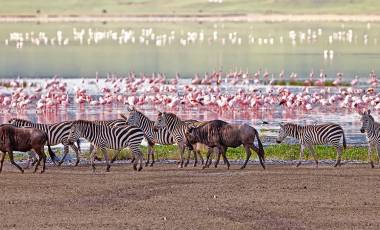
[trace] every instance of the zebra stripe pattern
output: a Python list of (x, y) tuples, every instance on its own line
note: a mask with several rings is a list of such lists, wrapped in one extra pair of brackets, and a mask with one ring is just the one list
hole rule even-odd
[[(129, 147), (137, 160), (135, 161), (133, 166), (136, 171), (137, 169), (137, 163), (140, 163), (139, 171), (142, 170), (142, 166), (143, 156), (140, 147), (142, 141), (144, 137), (143, 131), (139, 128), (132, 126), (108, 127), (110, 126), (94, 124), (94, 122), (83, 120), (78, 120), (73, 122), (71, 127), (70, 132), (68, 139), (69, 142), (72, 142), (81, 137), (85, 138), (103, 152), (106, 162), (107, 166), (106, 171), (108, 172), (110, 168), (110, 164), (108, 159), (108, 155), (106, 149), (111, 149), (120, 150)], [(94, 171), (95, 171), (94, 156), (94, 152), (91, 155), (91, 164)]]
[[(277, 139), (277, 143), (281, 143), (288, 135), (297, 139), (298, 139), (301, 145), (300, 158), (297, 167), (300, 165), (303, 158), (305, 148), (308, 148), (312, 154), (316, 163), (316, 166), (318, 166), (318, 162), (317, 157), (314, 150), (313, 145), (324, 144), (331, 144), (336, 148), (337, 152), (337, 157), (335, 167), (339, 165), (340, 166), (342, 152), (344, 147), (346, 149), (346, 142), (344, 132), (341, 126), (337, 124), (331, 123), (316, 125), (305, 125), (305, 126), (289, 123), (280, 126), (280, 130)], [(340, 141), (342, 138), (343, 144), (343, 149)]]
[(130, 115), (126, 116), (122, 114), (121, 115), (125, 120), (127, 124), (138, 127), (144, 131), (146, 138), (148, 142), (148, 155), (146, 163), (146, 166), (148, 166), (150, 162), (150, 158), (152, 158), (152, 161), (150, 165), (152, 167), (155, 161), (154, 158), (154, 151), (153, 147), (155, 144), (170, 145), (174, 143), (173, 137), (170, 133), (166, 128), (159, 129), (155, 131), (154, 128), (154, 121), (151, 120), (141, 112), (133, 108), (127, 107), (129, 114)]
[(68, 121), (51, 124), (47, 124), (35, 123), (27, 120), (14, 118), (10, 120), (9, 119), (9, 123), (19, 127), (31, 127), (36, 128), (45, 132), (48, 136), (49, 141), (52, 146), (62, 143), (64, 146), (64, 154), (61, 160), (57, 165), (61, 165), (69, 151), (69, 146), (75, 151), (77, 159), (75, 166), (79, 165), (80, 155), (80, 143), (78, 138), (71, 143), (77, 142), (78, 148), (73, 144), (69, 143), (67, 140), (70, 130), (71, 124), (72, 126), (72, 121)]
[[(160, 112), (156, 121), (154, 124), (154, 129), (157, 130), (164, 128), (168, 129), (170, 133), (173, 137), (174, 141), (178, 144), (180, 152), (180, 165), (179, 167), (183, 168), (184, 160), (183, 156), (184, 152), (186, 146), (187, 147), (190, 145), (186, 139), (186, 138), (185, 134), (189, 126), (197, 126), (199, 122), (195, 120), (191, 120), (183, 121), (174, 114), (172, 113)], [(194, 155), (197, 154), (195, 150), (194, 151)]]
[(369, 110), (361, 114), (361, 118), (362, 126), (360, 131), (363, 133), (366, 133), (369, 144), (368, 149), (368, 161), (370, 164), (372, 168), (374, 168), (374, 164), (371, 157), (372, 150), (375, 149), (380, 160), (380, 123), (376, 122), (375, 121), (372, 115), (370, 113), (372, 112)]

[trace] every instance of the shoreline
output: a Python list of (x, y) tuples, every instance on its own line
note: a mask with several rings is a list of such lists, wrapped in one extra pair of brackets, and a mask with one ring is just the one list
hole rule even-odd
[(66, 15), (68, 16), (60, 15), (0, 15), (0, 23), (33, 22), (53, 23), (58, 22), (380, 22), (380, 15), (351, 15), (329, 14), (201, 14), (197, 15), (189, 14), (190, 15), (185, 14), (181, 15), (126, 15), (122, 16), (118, 15), (110, 16), (88, 15), (81, 16), (79, 15)]

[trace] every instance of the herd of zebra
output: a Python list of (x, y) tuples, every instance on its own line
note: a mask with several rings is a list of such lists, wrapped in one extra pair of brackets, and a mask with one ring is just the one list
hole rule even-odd
[[(201, 122), (196, 120), (182, 120), (173, 113), (159, 112), (156, 122), (151, 120), (135, 108), (128, 108), (129, 115), (121, 114), (121, 119), (105, 121), (89, 121), (83, 120), (67, 121), (51, 124), (42, 124), (15, 118), (9, 120), (9, 124), (2, 124), (0, 128), (4, 126), (8, 128), (37, 130), (47, 135), (41, 134), (43, 142), (48, 144), (50, 157), (55, 164), (62, 165), (69, 151), (69, 147), (73, 149), (76, 154), (76, 160), (75, 167), (79, 164), (81, 152), (79, 138), (84, 138), (90, 142), (91, 167), (95, 171), (96, 148), (103, 153), (106, 164), (106, 172), (110, 170), (111, 164), (116, 158), (121, 149), (130, 148), (133, 155), (132, 161), (134, 170), (142, 171), (144, 158), (140, 148), (144, 137), (147, 141), (148, 145), (146, 166), (154, 164), (154, 144), (167, 145), (178, 144), (180, 156), (179, 167), (188, 166), (191, 151), (194, 157), (194, 166), (197, 166), (198, 156), (204, 164), (203, 168), (209, 167), (213, 161), (209, 158), (213, 152), (216, 156), (215, 167), (217, 167), (221, 156), (229, 169), (230, 164), (226, 156), (227, 147), (237, 147), (243, 145), (246, 152), (246, 159), (241, 169), (245, 168), (253, 150), (257, 153), (261, 165), (265, 170), (265, 156), (264, 149), (256, 129), (246, 124), (240, 125), (232, 124), (219, 120)], [(342, 153), (346, 146), (345, 133), (340, 125), (332, 123), (308, 125), (303, 126), (290, 123), (280, 124), (280, 130), (276, 142), (280, 143), (288, 136), (298, 139), (301, 145), (300, 157), (297, 167), (301, 164), (305, 148), (310, 150), (318, 167), (318, 160), (313, 147), (314, 145), (327, 144), (335, 146), (337, 153), (335, 166), (340, 166)], [(361, 113), (362, 133), (366, 132), (369, 141), (368, 158), (370, 165), (374, 167), (370, 152), (375, 148), (380, 159), (380, 124), (375, 122), (369, 110)], [(9, 153), (11, 162), (24, 172), (13, 160), (13, 151), (19, 151), (16, 141), (21, 138), (6, 137), (13, 134), (4, 134), (0, 130), (0, 150), (2, 154), (0, 161), (0, 173), (2, 168), (5, 154)], [(59, 161), (49, 146), (63, 144), (64, 148), (62, 157)], [(205, 164), (200, 151), (200, 145), (205, 145), (208, 150)], [(46, 155), (42, 151), (39, 155), (38, 163), (35, 168), (35, 172), (41, 159), (43, 158), (43, 172), (45, 168)], [(119, 150), (110, 162), (107, 149)], [(186, 163), (184, 157), (185, 148), (189, 150), (189, 154)], [(30, 149), (39, 152), (41, 148), (28, 145)], [(29, 135), (23, 132), (24, 144), (31, 141), (24, 135)], [(253, 144), (257, 138), (257, 147)], [(27, 151), (24, 147), (21, 151)]]

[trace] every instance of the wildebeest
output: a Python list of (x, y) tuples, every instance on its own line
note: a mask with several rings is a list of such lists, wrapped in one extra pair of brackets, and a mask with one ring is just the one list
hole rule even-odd
[[(24, 152), (32, 150), (32, 149), (38, 154), (39, 158), (35, 166), (34, 172), (36, 172), (41, 160), (43, 161), (43, 167), (41, 171), (42, 174), (45, 170), (46, 156), (44, 152), (44, 146), (48, 141), (48, 137), (46, 133), (38, 129), (32, 128), (19, 128), (10, 124), (2, 124), (0, 127), (0, 150), (2, 153), (0, 160), (0, 172), (2, 171), (3, 161), (4, 163), (5, 154), (8, 152), (11, 163), (17, 167), (24, 174), (24, 170), (14, 161), (13, 151), (19, 151)], [(52, 159), (55, 159), (55, 153), (51, 150), (49, 142), (48, 147), (49, 153)]]
[[(197, 127), (189, 127), (186, 133), (187, 140), (191, 143), (199, 142), (204, 144), (211, 148), (216, 147), (218, 151), (223, 157), (229, 169), (229, 163), (226, 157), (226, 151), (229, 146), (235, 148), (243, 144), (246, 152), (246, 159), (241, 169), (245, 168), (249, 159), (251, 155), (251, 149), (253, 149), (258, 155), (261, 164), (264, 169), (265, 155), (263, 147), (256, 129), (250, 126), (245, 124), (241, 125), (230, 124), (224, 121), (220, 120), (214, 120), (208, 122), (201, 126)], [(211, 151), (208, 151), (206, 163), (206, 167), (208, 163)], [(256, 139), (257, 137), (258, 149), (254, 144), (255, 137)]]

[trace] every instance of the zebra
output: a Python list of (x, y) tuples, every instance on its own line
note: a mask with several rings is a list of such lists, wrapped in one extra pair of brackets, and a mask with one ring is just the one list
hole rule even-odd
[[(154, 162), (154, 150), (153, 148), (155, 144), (170, 145), (175, 143), (172, 135), (171, 135), (169, 130), (165, 128), (159, 129), (155, 132), (154, 125), (154, 121), (151, 120), (145, 115), (134, 107), (127, 107), (129, 114), (128, 116), (121, 114), (121, 117), (126, 121), (128, 125), (133, 125), (142, 129), (145, 133), (148, 144), (148, 158), (146, 164), (148, 166), (151, 154), (152, 161), (150, 166), (153, 166)], [(196, 144), (191, 146), (190, 146), (194, 153), (194, 168), (197, 164), (198, 160), (197, 155), (201, 159), (202, 165), (204, 161), (202, 156), (200, 152), (201, 144)], [(193, 124), (198, 121), (192, 120), (188, 120), (184, 122)], [(185, 164), (185, 168), (188, 164), (190, 159), (190, 152), (188, 158)]]
[[(98, 125), (93, 122), (85, 120), (77, 120), (72, 123), (69, 134), (68, 140), (71, 144), (76, 140), (81, 137), (85, 138), (99, 149), (101, 150), (105, 158), (107, 166), (105, 171), (110, 172), (110, 165), (106, 149), (114, 149), (119, 150), (123, 148), (129, 147), (137, 160), (134, 162), (133, 166), (134, 170), (142, 171), (143, 156), (140, 149), (140, 145), (144, 137), (143, 131), (139, 128), (132, 126), (110, 127), (106, 125)], [(91, 165), (94, 172), (95, 172), (95, 168), (94, 159), (95, 155), (93, 151), (91, 154)], [(136, 167), (139, 162), (140, 164), (139, 168)]]
[[(308, 148), (313, 156), (317, 167), (318, 167), (318, 162), (317, 157), (314, 150), (313, 145), (320, 144), (332, 144), (336, 148), (337, 152), (336, 162), (334, 167), (341, 165), (341, 157), (343, 149), (347, 149), (346, 148), (346, 141), (344, 132), (341, 126), (337, 124), (333, 123), (329, 123), (316, 125), (306, 125), (304, 126), (291, 123), (284, 124), (280, 124), (280, 130), (276, 142), (280, 143), (288, 136), (294, 137), (299, 140), (301, 145), (300, 158), (297, 167), (300, 166), (301, 162), (303, 158), (305, 148)], [(343, 148), (340, 142), (341, 138), (343, 143)]]
[[(69, 146), (75, 151), (77, 159), (75, 165), (76, 167), (79, 163), (80, 158), (79, 156), (81, 151), (80, 148), (80, 139), (75, 140), (77, 144), (77, 147), (73, 143), (75, 142), (69, 143), (67, 140), (72, 122), (73, 121), (66, 121), (57, 123), (49, 124), (35, 123), (31, 121), (16, 118), (12, 118), (7, 122), (19, 127), (31, 127), (36, 128), (43, 131), (47, 134), (50, 145), (56, 145), (62, 143), (64, 146), (64, 154), (62, 158), (58, 163), (58, 167), (62, 164), (65, 158), (69, 151)], [(55, 163), (55, 159), (52, 159), (53, 163)]]
[[(179, 167), (182, 168), (184, 164), (183, 154), (186, 147), (189, 147), (190, 150), (194, 150), (194, 148), (187, 140), (185, 134), (189, 127), (196, 127), (204, 123), (195, 120), (191, 120), (183, 121), (174, 114), (173, 113), (159, 112), (158, 118), (154, 124), (153, 129), (156, 131), (165, 127), (170, 133), (173, 136), (174, 142), (178, 144), (180, 153), (180, 162)], [(196, 159), (196, 153), (198, 153), (201, 157), (200, 152), (196, 151), (194, 153)], [(203, 163), (203, 157), (202, 160)]]
[[(126, 126), (127, 124), (127, 122), (123, 119), (115, 119), (111, 120), (97, 120), (91, 121), (94, 123), (100, 125), (105, 125), (111, 127), (119, 127)], [(111, 158), (111, 163), (112, 163), (116, 160), (118, 155), (119, 155), (120, 151), (117, 151), (114, 155), (112, 159)], [(94, 145), (90, 143), (90, 147), (89, 152), (91, 156), (92, 151), (94, 151)], [(96, 160), (100, 160), (101, 159), (96, 156), (95, 157)]]
[[(124, 115), (125, 114), (120, 114), (123, 119), (125, 120), (128, 125), (132, 125), (140, 128), (144, 131), (148, 144), (147, 156), (146, 166), (151, 165), (152, 167), (155, 161), (154, 156), (154, 151), (153, 146), (156, 144), (169, 145), (174, 144), (173, 136), (170, 133), (166, 128), (159, 129), (155, 131), (154, 128), (154, 121), (151, 120), (141, 112), (134, 108), (127, 107), (129, 114), (128, 116)], [(150, 157), (153, 161), (150, 163)]]
[(362, 134), (363, 133), (366, 133), (369, 144), (368, 149), (368, 161), (370, 164), (372, 168), (374, 168), (374, 164), (371, 158), (372, 149), (376, 149), (379, 160), (380, 158), (380, 123), (376, 122), (375, 121), (372, 115), (370, 115), (370, 109), (366, 112), (360, 113), (361, 117), (362, 126), (360, 130)]

